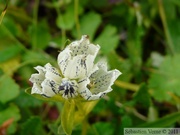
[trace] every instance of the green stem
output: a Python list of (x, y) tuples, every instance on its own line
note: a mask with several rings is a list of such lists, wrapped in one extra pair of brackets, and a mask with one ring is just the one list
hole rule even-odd
[(0, 24), (1, 24), (5, 14), (7, 9), (8, 4), (8, 0), (6, 1), (6, 5), (2, 12), (0, 16)]
[(35, 4), (33, 14), (33, 21), (34, 25), (37, 25), (38, 16), (38, 12), (39, 0), (35, 0)]
[[(38, 12), (39, 0), (35, 0), (35, 4), (33, 14), (33, 25), (35, 29), (34, 33), (35, 33), (36, 35), (37, 32), (37, 28), (38, 16)], [(34, 41), (33, 44), (33, 48), (34, 50), (37, 46), (37, 36), (35, 35), (34, 39), (32, 40)]]
[(62, 40), (61, 44), (62, 48), (61, 48), (62, 50), (65, 46), (66, 40), (66, 30), (63, 30), (62, 28), (61, 32), (62, 36)]
[(166, 16), (164, 10), (163, 4), (162, 0), (158, 0), (159, 11), (162, 22), (164, 28), (165, 34), (167, 41), (167, 46), (169, 49), (171, 54), (173, 55), (175, 52), (173, 43), (169, 32), (167, 21)]
[[(61, 44), (61, 48), (62, 50), (65, 46), (66, 38), (66, 30), (62, 29), (61, 31), (62, 39)], [(61, 13), (58, 7), (57, 6), (54, 6), (58, 16), (61, 16)], [(54, 4), (55, 5), (55, 0), (53, 0)]]
[[(140, 114), (135, 108), (124, 105), (121, 103), (117, 101), (115, 101), (115, 105), (120, 108), (123, 108), (124, 107), (126, 111), (126, 112), (131, 113), (135, 114), (134, 115), (142, 120), (146, 121), (147, 119), (144, 115)], [(108, 101), (111, 99), (107, 96), (103, 97), (104, 99)]]
[(117, 85), (119, 87), (126, 89), (128, 89), (135, 92), (138, 91), (139, 87), (139, 85), (130, 83), (117, 80), (116, 82), (115, 80), (115, 85)]
[[(22, 62), (19, 66), (12, 68), (12, 70), (16, 71), (25, 66), (30, 64), (37, 63), (42, 63), (43, 64), (48, 62), (46, 61), (50, 61), (50, 63), (51, 63), (57, 67), (58, 66), (56, 60), (54, 60), (51, 56), (46, 53), (41, 52), (37, 52), (44, 56), (44, 59), (34, 59)], [(25, 52), (28, 53), (28, 50)]]
[(81, 35), (80, 29), (80, 26), (78, 14), (78, 8), (79, 0), (75, 0), (74, 3), (74, 14), (76, 25), (76, 29), (78, 37), (79, 39)]
[(20, 64), (20, 65), (11, 69), (14, 71), (16, 71), (21, 68), (27, 65), (32, 64), (37, 62), (38, 63), (44, 62), (41, 60), (29, 60), (31, 61), (26, 61)]

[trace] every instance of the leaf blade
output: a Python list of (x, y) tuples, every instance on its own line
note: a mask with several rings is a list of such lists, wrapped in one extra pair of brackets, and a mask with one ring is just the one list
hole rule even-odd
[(171, 114), (170, 114), (153, 122), (146, 123), (138, 126), (139, 127), (165, 127), (169, 126), (174, 123), (180, 119), (180, 112), (176, 112)]
[(15, 98), (19, 95), (19, 87), (15, 82), (13, 79), (6, 75), (2, 75), (4, 76), (0, 77), (0, 94), (1, 92), (0, 97), (0, 102), (5, 103), (6, 103), (11, 100)]
[(64, 130), (64, 131), (67, 135), (71, 135), (74, 123), (74, 117), (75, 109), (75, 105), (73, 100), (70, 101), (66, 100), (61, 114), (61, 123), (62, 127)]

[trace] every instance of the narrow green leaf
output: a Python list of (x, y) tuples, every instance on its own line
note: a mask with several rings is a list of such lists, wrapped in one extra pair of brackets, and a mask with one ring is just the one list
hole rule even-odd
[(18, 25), (17, 21), (16, 21), (9, 17), (6, 17), (5, 19), (4, 17), (3, 24), (1, 25), (1, 29), (3, 33), (7, 35), (8, 36), (3, 38), (6, 39), (6, 40), (11, 38), (12, 40), (9, 41), (13, 44), (15, 43), (12, 41), (14, 37), (15, 40), (13, 40), (17, 43), (19, 43), (15, 41), (16, 39), (16, 37), (21, 36), (22, 40), (23, 39), (25, 35), (22, 36), (21, 33), (22, 35), (21, 27), (19, 26)]
[(75, 112), (75, 114), (74, 123), (77, 124), (81, 123), (84, 119), (92, 110), (98, 102), (98, 100), (95, 101), (83, 102), (80, 100), (81, 101), (75, 100), (75, 103), (78, 109), (79, 110)]
[[(164, 28), (166, 33), (167, 33), (166, 37), (168, 41), (169, 41), (167, 45), (169, 45), (169, 49), (168, 47), (167, 50), (172, 49), (173, 52), (178, 53), (180, 52), (180, 48), (179, 44), (180, 40), (179, 33), (180, 35), (180, 21), (178, 17), (176, 8), (177, 8), (176, 4), (179, 5), (180, 3), (178, 0), (173, 0), (171, 1), (167, 0), (163, 0), (162, 3), (163, 4), (158, 6), (160, 6), (162, 10), (161, 11), (161, 17), (164, 24)], [(164, 20), (162, 17), (164, 14)], [(164, 9), (164, 13), (163, 10), (163, 8)], [(170, 44), (171, 42), (171, 46)], [(164, 5), (164, 8), (163, 7)]]
[(147, 123), (137, 126), (140, 127), (165, 127), (169, 126), (173, 124), (179, 120), (180, 120), (180, 112), (175, 112), (177, 113), (173, 113), (166, 116), (157, 120), (157, 121)]
[(19, 93), (19, 87), (15, 82), (13, 79), (6, 75), (4, 75), (0, 77), (0, 102), (5, 103), (17, 97)]
[(2, 12), (0, 16), (0, 26), (2, 22), (2, 21), (7, 10), (8, 4), (8, 0), (6, 0), (6, 5)]
[(128, 38), (127, 43), (126, 42), (127, 49), (126, 53), (127, 53), (129, 57), (132, 64), (132, 69), (136, 74), (140, 70), (142, 62), (142, 36), (144, 35), (144, 31), (143, 27), (139, 26), (140, 27), (134, 27), (132, 24), (129, 28), (128, 26), (128, 36), (127, 34)]
[(38, 50), (40, 51), (31, 51), (33, 50), (26, 52), (23, 56), (23, 61), (27, 63), (31, 63), (36, 64), (34, 63), (44, 65), (47, 63), (50, 63), (54, 65), (57, 65), (57, 62), (54, 58), (47, 54), (42, 51)]
[(70, 100), (66, 100), (62, 111), (61, 114), (61, 124), (64, 131), (67, 135), (71, 135), (73, 128), (74, 123), (75, 107), (74, 101), (72, 100), (68, 101)]
[(152, 122), (157, 120), (158, 118), (158, 111), (154, 106), (150, 106), (148, 110), (148, 122)]
[(66, 135), (66, 134), (61, 124), (58, 128), (58, 135)]
[(17, 45), (13, 45), (13, 46), (8, 47), (2, 50), (0, 50), (0, 63), (3, 62), (4, 62), (9, 59), (14, 57), (21, 52), (21, 48)]
[(180, 40), (180, 36), (179, 38), (180, 32), (180, 22), (179, 18), (175, 18), (177, 19), (169, 20), (168, 21), (168, 27), (169, 31), (172, 41), (172, 42), (174, 46), (173, 46), (176, 53), (180, 53), (180, 44), (179, 46)]
[(35, 51), (37, 52), (33, 51), (29, 51), (23, 55), (23, 61), (27, 61), (25, 62), (30, 61), (34, 61), (32, 62), (37, 63), (45, 64), (49, 61), (46, 59), (45, 58), (45, 54), (44, 56), (42, 52), (39, 52)]
[(178, 0), (171, 0), (171, 2), (180, 7), (180, 1)]
[(58, 95), (52, 96), (54, 97), (48, 98), (44, 97), (39, 94), (31, 94), (31, 88), (27, 88), (25, 91), (26, 93), (38, 99), (46, 101), (51, 101), (60, 102), (64, 102), (65, 100), (65, 99), (61, 97), (63, 96)]

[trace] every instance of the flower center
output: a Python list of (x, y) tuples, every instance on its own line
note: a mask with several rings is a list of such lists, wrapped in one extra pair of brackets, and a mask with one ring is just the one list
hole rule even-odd
[(61, 83), (59, 87), (59, 93), (62, 94), (63, 97), (67, 99), (70, 98), (76, 97), (78, 94), (77, 92), (78, 86), (77, 82), (74, 80), (70, 80), (66, 78), (63, 78)]
[(86, 85), (88, 86), (87, 87), (89, 90), (95, 87), (96, 82), (95, 79), (90, 79), (90, 83)]
[(87, 84), (87, 87), (89, 90), (94, 87), (94, 82), (89, 82), (91, 83)]

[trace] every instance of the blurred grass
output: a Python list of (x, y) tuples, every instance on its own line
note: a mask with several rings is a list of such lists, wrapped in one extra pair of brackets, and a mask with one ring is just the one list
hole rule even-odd
[[(84, 135), (99, 134), (105, 133), (110, 134), (123, 134), (123, 128), (128, 127), (179, 127), (180, 123), (179, 119), (180, 99), (179, 85), (180, 75), (179, 53), (180, 51), (180, 4), (179, 0), (150, 0), (146, 1), (142, 0), (103, 0), (99, 1), (91, 0), (54, 0), (50, 1), (44, 0), (25, 1), (20, 0), (10, 1), (6, 9), (6, 1), (0, 1), (0, 8), (1, 13), (0, 22), (0, 118), (0, 134), (5, 131), (8, 134), (49, 134), (57, 134), (57, 128), (60, 123), (58, 118), (62, 111), (62, 103), (41, 101), (25, 94), (25, 89), (31, 86), (29, 82), (30, 75), (35, 72), (33, 67), (37, 65), (43, 65), (48, 62), (57, 67), (56, 58), (58, 54), (69, 42), (80, 38), (83, 33), (89, 35), (91, 42), (101, 45), (101, 49), (98, 55), (98, 59), (105, 59), (108, 61), (110, 70), (116, 68), (123, 73), (118, 79), (113, 87), (113, 91), (107, 95), (104, 99), (101, 99), (85, 119), (82, 123), (76, 125), (72, 133), (73, 135), (80, 134)], [(1, 125), (12, 118), (15, 120), (4, 129)]]
[(0, 24), (1, 24), (5, 14), (7, 9), (8, 3), (6, 3), (6, 5), (2, 12), (0, 16)]

